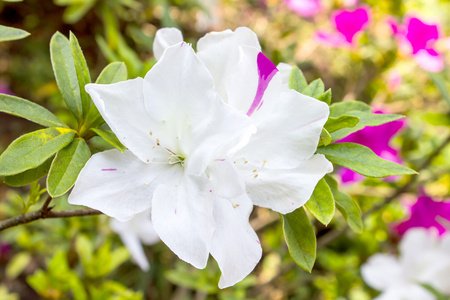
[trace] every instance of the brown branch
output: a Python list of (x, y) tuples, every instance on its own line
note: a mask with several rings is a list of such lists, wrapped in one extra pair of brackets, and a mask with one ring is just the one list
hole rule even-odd
[(49, 196), (43, 205), (39, 210), (8, 219), (0, 222), (0, 231), (19, 225), (29, 223), (39, 219), (56, 218), (64, 218), (81, 216), (85, 216), (102, 214), (100, 211), (89, 209), (69, 210), (65, 211), (52, 211), (53, 207), (48, 206), (53, 198)]

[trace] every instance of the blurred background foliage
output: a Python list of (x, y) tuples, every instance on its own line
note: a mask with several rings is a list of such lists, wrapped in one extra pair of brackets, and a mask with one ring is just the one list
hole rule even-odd
[[(443, 146), (450, 135), (449, 67), (440, 73), (431, 74), (421, 69), (414, 60), (398, 51), (397, 43), (386, 20), (393, 16), (400, 22), (404, 16), (413, 14), (440, 21), (443, 40), (436, 45), (446, 56), (448, 67), (450, 42), (450, 0), (366, 0), (358, 3), (371, 9), (371, 22), (353, 48), (331, 48), (321, 45), (315, 38), (315, 31), (331, 28), (329, 19), (332, 11), (343, 7), (344, 1), (323, 0), (323, 9), (311, 18), (304, 18), (294, 13), (280, 0), (225, 0), (221, 1), (207, 0), (29, 0), (22, 2), (0, 0), (0, 24), (27, 30), (32, 35), (22, 40), (0, 43), (0, 83), (14, 94), (46, 106), (64, 121), (70, 121), (71, 115), (65, 108), (54, 79), (49, 54), (49, 40), (56, 30), (67, 36), (71, 30), (79, 39), (94, 79), (111, 60), (126, 62), (130, 78), (144, 75), (155, 62), (152, 53), (153, 38), (158, 27), (180, 27), (186, 41), (194, 43), (208, 31), (247, 26), (257, 33), (265, 54), (276, 63), (283, 62), (299, 66), (309, 81), (320, 77), (333, 93), (333, 102), (356, 99), (392, 112), (406, 115), (408, 126), (392, 141), (412, 168), (419, 169), (420, 175), (413, 177), (407, 176), (391, 181), (371, 179), (343, 187), (361, 207), (364, 218), (364, 231), (361, 235), (348, 230), (342, 216), (338, 214), (328, 227), (315, 223), (319, 243), (318, 258), (311, 275), (294, 264), (283, 241), (280, 216), (268, 210), (255, 208), (250, 221), (260, 237), (264, 251), (262, 260), (252, 274), (234, 287), (222, 291), (216, 286), (221, 273), (212, 259), (205, 270), (197, 270), (181, 261), (161, 243), (145, 248), (151, 267), (148, 272), (143, 272), (130, 261), (128, 252), (109, 226), (105, 215), (79, 218), (47, 220), (13, 228), (0, 233), (0, 299), (180, 299), (339, 299), (360, 300), (371, 299), (378, 293), (364, 284), (360, 275), (360, 265), (371, 255), (378, 252), (394, 252), (399, 238), (392, 230), (393, 225), (406, 218), (406, 205), (414, 203), (420, 188), (435, 199), (442, 200), (450, 197), (450, 147)], [(0, 219), (18, 215), (23, 211), (23, 201), (37, 201), (36, 186), (14, 189), (0, 183)], [(27, 121), (2, 113), (0, 120), (0, 151), (4, 150), (11, 141), (36, 126)], [(54, 202), (61, 209), (69, 209), (66, 198), (62, 197)], [(394, 87), (389, 83), (393, 74), (400, 77), (400, 83)]]

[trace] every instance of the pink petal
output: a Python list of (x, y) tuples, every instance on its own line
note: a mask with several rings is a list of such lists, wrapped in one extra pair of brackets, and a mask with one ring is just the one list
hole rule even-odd
[(433, 49), (422, 49), (417, 52), (414, 56), (415, 59), (419, 66), (425, 70), (429, 71), (430, 72), (441, 72), (444, 68), (444, 60), (442, 55), (438, 53)]
[(295, 12), (299, 15), (305, 17), (310, 17), (318, 13), (321, 9), (321, 7), (320, 0), (285, 0), (285, 2), (290, 9)]
[(414, 17), (410, 17), (406, 22), (407, 31), (406, 38), (410, 43), (414, 52), (411, 53), (415, 54), (422, 49), (431, 48), (434, 43), (439, 37), (438, 24), (428, 24), (424, 22), (418, 18)]
[(340, 47), (346, 47), (350, 45), (342, 34), (337, 32), (335, 33), (329, 33), (321, 31), (320, 31), (316, 33), (316, 38), (318, 42), (326, 46), (339, 48)]
[(369, 22), (369, 16), (370, 12), (368, 8), (362, 7), (355, 10), (336, 10), (332, 17), (332, 22), (334, 22), (336, 29), (342, 34), (343, 34), (348, 43), (353, 43), (354, 36), (359, 32), (365, 29)]

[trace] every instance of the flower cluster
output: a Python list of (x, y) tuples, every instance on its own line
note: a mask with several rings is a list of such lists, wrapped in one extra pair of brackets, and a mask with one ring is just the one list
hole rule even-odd
[(219, 287), (228, 287), (241, 280), (251, 272), (260, 259), (262, 250), (258, 237), (248, 222), (254, 204), (287, 214), (302, 206), (308, 201), (318, 181), (327, 173), (332, 172), (332, 165), (323, 155), (315, 154), (321, 130), (329, 115), (329, 105), (290, 89), (283, 83), (278, 68), (262, 53), (256, 34), (247, 28), (210, 33), (198, 41), (196, 53), (183, 39), (181, 32), (173, 27), (157, 31), (154, 44), (154, 54), (158, 61), (145, 77), (109, 85), (87, 84), (86, 89), (104, 119), (128, 150), (122, 153), (116, 149), (94, 154), (81, 172), (69, 199), (70, 204), (84, 205), (98, 210), (120, 221), (128, 221), (138, 214), (148, 210), (157, 236), (180, 258), (198, 268), (205, 268), (210, 253), (215, 258), (222, 272)]
[(382, 300), (406, 299), (411, 300), (435, 300), (438, 298), (423, 285), (427, 285), (438, 292), (444, 295), (450, 295), (450, 287), (449, 283), (450, 269), (450, 235), (444, 235), (440, 240), (436, 231), (428, 231), (422, 228), (416, 228), (407, 231), (399, 245), (399, 257), (388, 254), (376, 254), (369, 258), (367, 262), (362, 266), (361, 270), (364, 281), (373, 288), (382, 292), (376, 299)]

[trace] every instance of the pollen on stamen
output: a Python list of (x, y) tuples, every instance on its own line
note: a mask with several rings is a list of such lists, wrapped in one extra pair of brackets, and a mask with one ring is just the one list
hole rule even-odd
[(156, 138), (157, 145), (159, 146), (160, 145), (160, 141), (159, 138)]
[(255, 169), (252, 171), (253, 173), (257, 172), (257, 169)]
[(258, 176), (258, 174), (256, 174), (255, 173), (254, 178), (257, 178)]
[(244, 161), (244, 164), (247, 164), (248, 162), (249, 161)]
[(148, 159), (145, 161), (149, 162), (151, 160)]
[(150, 133), (150, 136), (154, 135), (153, 134), (151, 130), (149, 133)]

